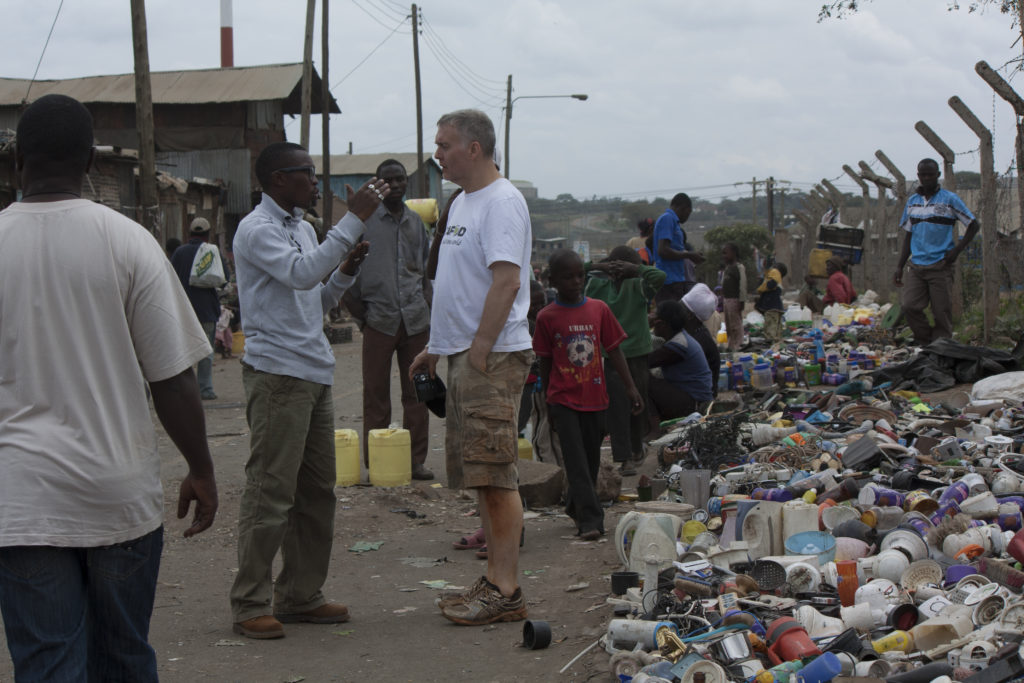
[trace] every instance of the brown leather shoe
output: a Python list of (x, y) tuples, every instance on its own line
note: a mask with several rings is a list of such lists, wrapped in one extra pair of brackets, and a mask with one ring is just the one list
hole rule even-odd
[(276, 619), (283, 623), (296, 623), (300, 622), (325, 624), (332, 623), (339, 623), (347, 621), (350, 615), (347, 606), (336, 603), (326, 603), (314, 609), (299, 613), (279, 614), (275, 614)]
[(255, 639), (272, 639), (281, 638), (285, 636), (284, 630), (281, 622), (273, 616), (269, 615), (263, 615), (233, 624), (233, 631), (238, 634)]

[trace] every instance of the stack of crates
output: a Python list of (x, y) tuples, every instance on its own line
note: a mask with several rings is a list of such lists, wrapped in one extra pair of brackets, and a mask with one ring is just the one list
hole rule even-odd
[(819, 225), (817, 244), (818, 249), (827, 250), (833, 255), (841, 256), (847, 264), (860, 264), (862, 257), (862, 246), (864, 235), (864, 229), (837, 224), (824, 225)]

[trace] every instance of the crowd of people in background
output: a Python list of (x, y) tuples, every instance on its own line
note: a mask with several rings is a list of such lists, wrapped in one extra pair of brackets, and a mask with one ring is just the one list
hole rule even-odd
[[(475, 490), (482, 529), (455, 546), (482, 550), (487, 572), (470, 588), (439, 599), (440, 614), (459, 625), (524, 620), (527, 606), (517, 575), (524, 509), (518, 491), (518, 437), (530, 423), (541, 459), (550, 455), (567, 473), (566, 511), (584, 541), (604, 535), (604, 513), (595, 489), (604, 437), (623, 475), (632, 475), (659, 423), (703, 411), (716, 395), (720, 348), (704, 323), (721, 310), (731, 351), (743, 345), (743, 315), (748, 288), (739, 244), (723, 245), (717, 294), (696, 275), (706, 256), (692, 246), (683, 227), (694, 208), (688, 195), (677, 193), (662, 216), (638, 222), (639, 235), (589, 264), (571, 249), (554, 252), (544, 273), (552, 298), (532, 276), (530, 215), (522, 194), (498, 172), (493, 123), (482, 111), (456, 110), (437, 121), (436, 156), (445, 178), (459, 186), (440, 216), (432, 243), (426, 226), (402, 201), (409, 177), (401, 163), (388, 159), (360, 189), (347, 188), (348, 214), (321, 236), (305, 218), (319, 197), (317, 172), (306, 148), (282, 141), (263, 148), (254, 167), (263, 193), (232, 239), (235, 285), (246, 342), (241, 364), (251, 445), (238, 524), (238, 569), (229, 597), (234, 632), (256, 639), (283, 638), (286, 622), (346, 622), (350, 610), (323, 595), (335, 531), (334, 356), (324, 332), (324, 319), (343, 299), (363, 333), (364, 428), (384, 427), (391, 421), (390, 368), (396, 354), (401, 372), (403, 418), (412, 435), (411, 477), (427, 481), (427, 411), (415, 399), (413, 376), (435, 377), (442, 356), (447, 364), (445, 463), (448, 487)], [(201, 401), (216, 399), (210, 370), (217, 325), (234, 314), (221, 308), (216, 291), (192, 278), (212, 228), (201, 216), (191, 222), (187, 244), (159, 246), (142, 226), (79, 195), (94, 154), (91, 115), (73, 98), (48, 94), (24, 110), (16, 133), (22, 200), (0, 213), (0, 313), (4, 322), (0, 374), (7, 389), (0, 399), (0, 605), (18, 680), (156, 680), (155, 655), (146, 641), (163, 539), (163, 499), (149, 402), (189, 466), (179, 491), (178, 518), (196, 506), (186, 537), (209, 528), (219, 505)], [(910, 261), (905, 299), (907, 319), (919, 343), (949, 334), (949, 269), (979, 227), (959, 198), (938, 188), (938, 164), (926, 159), (918, 167), (922, 188), (909, 200), (902, 224), (907, 233), (895, 281)], [(782, 339), (784, 263), (767, 266), (754, 303), (770, 342)], [(828, 259), (825, 297), (807, 291), (809, 306), (848, 303), (856, 296), (841, 260)], [(958, 219), (969, 226), (964, 240), (954, 241), (951, 226)], [(930, 300), (934, 326), (920, 312)], [(137, 572), (113, 571), (130, 562)]]

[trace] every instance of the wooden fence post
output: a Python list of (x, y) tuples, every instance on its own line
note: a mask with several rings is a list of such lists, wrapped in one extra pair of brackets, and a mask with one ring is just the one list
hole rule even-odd
[[(869, 207), (870, 203), (870, 194), (868, 185), (853, 168), (846, 164), (842, 166), (844, 172), (855, 181), (862, 191), (862, 220), (865, 237), (870, 241), (870, 236), (872, 232), (870, 221)], [(862, 264), (854, 273), (856, 277), (855, 288), (859, 291), (864, 291), (869, 285), (867, 270), (866, 265)]]
[(978, 137), (980, 149), (981, 199), (980, 217), (982, 240), (982, 269), (988, 268), (996, 271), (982, 277), (983, 291), (984, 323), (983, 340), (986, 345), (990, 342), (995, 321), (998, 315), (998, 298), (999, 292), (998, 261), (996, 257), (996, 185), (992, 134), (959, 97), (954, 96), (949, 99), (948, 104)]

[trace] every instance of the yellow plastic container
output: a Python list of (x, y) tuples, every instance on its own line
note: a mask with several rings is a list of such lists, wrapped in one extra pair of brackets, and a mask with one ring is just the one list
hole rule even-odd
[(358, 432), (352, 429), (337, 429), (335, 432), (336, 486), (351, 486), (360, 482), (360, 453)]
[(716, 344), (726, 344), (728, 341), (728, 337), (727, 332), (719, 331), (716, 336)]
[(404, 486), (410, 484), (412, 476), (411, 457), (411, 442), (409, 430), (404, 429), (375, 429), (368, 432), (369, 478), (371, 485), (383, 487)]
[(526, 460), (533, 460), (533, 451), (531, 442), (527, 438), (520, 437), (518, 440), (518, 458)]
[(824, 278), (828, 276), (826, 265), (827, 260), (832, 256), (831, 250), (825, 249), (814, 248), (810, 250), (808, 269), (808, 274), (812, 277)]
[(908, 653), (914, 650), (914, 640), (910, 633), (902, 630), (894, 630), (887, 635), (871, 642), (873, 649), (880, 654), (886, 652), (896, 650)]
[(232, 355), (242, 355), (244, 351), (245, 341), (244, 331), (240, 330), (232, 333)]

